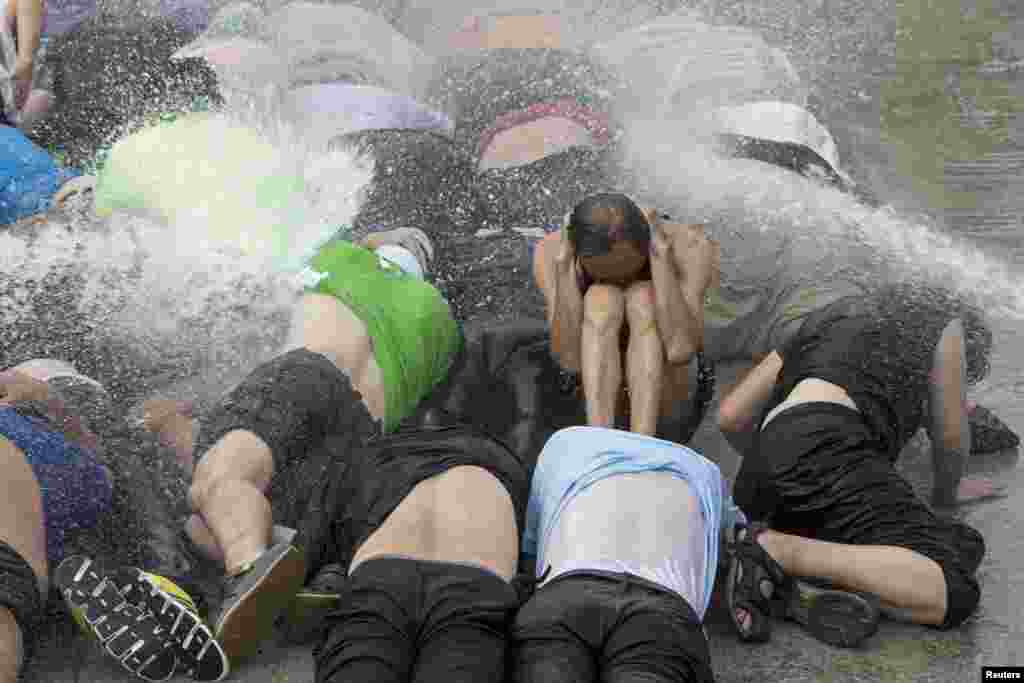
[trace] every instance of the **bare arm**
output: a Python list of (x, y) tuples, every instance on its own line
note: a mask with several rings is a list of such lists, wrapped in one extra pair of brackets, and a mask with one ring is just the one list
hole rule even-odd
[(655, 315), (669, 362), (675, 364), (686, 363), (694, 353), (703, 347), (704, 297), (716, 271), (716, 245), (704, 235), (703, 226), (664, 222), (651, 210), (646, 213), (653, 227), (651, 250), (651, 268), (655, 294)]
[(935, 350), (930, 385), (927, 428), (932, 445), (932, 455), (934, 476), (933, 501), (936, 506), (950, 507), (962, 502), (993, 497), (1001, 493), (995, 482), (983, 479), (964, 480), (963, 476), (971, 446), (970, 429), (966, 405), (966, 366), (963, 328), (960, 320), (953, 320), (946, 327)]
[(17, 60), (33, 64), (40, 42), (43, 14), (43, 0), (17, 0), (17, 14), (16, 18), (17, 30)]
[(719, 428), (728, 441), (740, 454), (748, 453), (757, 426), (755, 420), (774, 390), (780, 372), (783, 366), (782, 357), (777, 351), (773, 351), (747, 374), (722, 400), (719, 406)]
[(560, 232), (543, 240), (537, 247), (534, 259), (534, 270), (535, 278), (545, 298), (548, 323), (551, 331), (551, 350), (565, 369), (574, 372), (580, 372), (581, 341), (583, 318), (583, 297), (577, 285), (574, 254), (571, 244), (565, 237), (564, 232)]
[(651, 245), (650, 263), (654, 293), (654, 304), (655, 318), (668, 361), (673, 364), (686, 364), (699, 347), (702, 338), (698, 330), (699, 322), (694, 316), (690, 304), (684, 296), (684, 284), (677, 270), (673, 257), (672, 241), (667, 232), (675, 226), (667, 226), (653, 216), (652, 221), (654, 228)]

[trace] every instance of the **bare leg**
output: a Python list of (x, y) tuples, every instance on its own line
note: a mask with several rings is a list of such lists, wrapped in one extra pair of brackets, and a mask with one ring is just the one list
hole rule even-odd
[(890, 546), (857, 546), (820, 541), (768, 530), (758, 536), (758, 541), (789, 575), (801, 577), (813, 577), (827, 580), (842, 588), (875, 594), (879, 597), (887, 611), (919, 624), (937, 625), (943, 622), (946, 612), (947, 587), (942, 569), (935, 561), (908, 549)]
[[(272, 525), (271, 505), (264, 495), (275, 470), (270, 448), (259, 437), (248, 431), (236, 430), (222, 437), (204, 456), (196, 468), (190, 496), (194, 511), (199, 514), (220, 549), (229, 572), (256, 559), (269, 547)], [(382, 418), (385, 403), (381, 371), (372, 353), (372, 347), (365, 325), (343, 304), (331, 295), (308, 294), (301, 300), (288, 348), (305, 348), (328, 358), (350, 378), (355, 389), (360, 392), (372, 416)]]
[(656, 432), (661, 405), (661, 398), (666, 362), (664, 346), (659, 335), (655, 317), (653, 288), (648, 281), (632, 285), (626, 292), (625, 308), (630, 331), (627, 355), (627, 369), (630, 397), (631, 431), (653, 436)]
[(201, 516), (223, 556), (226, 569), (231, 573), (257, 559), (269, 547), (272, 524), (271, 506), (264, 494), (273, 476), (274, 466), (270, 449), (259, 437), (249, 431), (235, 430), (224, 436), (209, 450), (196, 468), (194, 481), (190, 493), (190, 501), (194, 511)]
[(215, 561), (224, 562), (224, 556), (213, 534), (200, 515), (192, 514), (186, 523), (186, 532), (192, 541), (203, 553), (209, 559)]
[(18, 683), (20, 663), (23, 658), (23, 634), (13, 614), (9, 609), (0, 607), (0, 683)]
[(616, 287), (603, 285), (591, 285), (584, 298), (584, 320), (582, 334), (582, 376), (589, 426), (612, 427), (615, 423), (617, 400), (622, 387), (622, 363), (620, 347), (620, 335), (625, 315), (625, 298), (622, 290)]
[[(39, 484), (23, 453), (6, 438), (0, 437), (0, 466), (5, 482), (5, 494), (0, 501), (0, 538), (18, 552), (32, 568), (38, 580), (41, 595), (45, 596), (48, 589), (48, 567), (42, 501)], [(22, 654), (21, 631), (11, 611), (0, 607), (0, 682), (16, 681)]]

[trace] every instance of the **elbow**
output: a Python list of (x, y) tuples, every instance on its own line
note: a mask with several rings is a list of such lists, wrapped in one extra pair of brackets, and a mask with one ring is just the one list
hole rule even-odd
[(718, 413), (718, 427), (723, 434), (737, 434), (743, 431), (746, 427), (746, 420), (739, 409), (736, 402), (727, 397), (720, 402)]
[(675, 365), (684, 365), (690, 362), (694, 355), (699, 349), (697, 344), (685, 335), (678, 335), (666, 345), (666, 358), (669, 363)]

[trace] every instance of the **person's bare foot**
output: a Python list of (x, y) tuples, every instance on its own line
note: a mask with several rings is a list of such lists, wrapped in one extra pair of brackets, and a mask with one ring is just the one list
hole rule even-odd
[(189, 401), (177, 401), (166, 399), (150, 399), (143, 404), (143, 423), (146, 429), (155, 434), (162, 445), (173, 450), (178, 464), (187, 473), (191, 474), (193, 463), (193, 452), (195, 421), (192, 415), (195, 406)]

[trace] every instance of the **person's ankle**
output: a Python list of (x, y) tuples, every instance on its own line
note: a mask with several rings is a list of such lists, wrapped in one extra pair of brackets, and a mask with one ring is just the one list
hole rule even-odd
[(783, 535), (770, 529), (764, 529), (755, 537), (754, 542), (758, 543), (773, 560), (786, 571), (788, 571), (787, 567), (791, 566), (786, 552), (787, 548)]
[(243, 551), (225, 552), (225, 568), (227, 576), (232, 577), (245, 572), (254, 563), (268, 550), (268, 547), (264, 546), (258, 548), (253, 548)]

